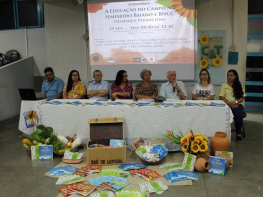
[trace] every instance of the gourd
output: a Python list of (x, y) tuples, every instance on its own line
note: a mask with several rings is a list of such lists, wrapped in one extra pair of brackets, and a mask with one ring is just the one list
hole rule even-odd
[[(22, 145), (27, 144), (29, 148), (33, 145), (31, 141), (29, 139), (25, 138), (22, 140), (22, 144), (24, 144)], [(25, 146), (24, 145), (24, 147), (25, 147)]]
[(26, 143), (22, 145), (24, 146), (24, 148), (28, 150), (30, 150), (30, 148)]

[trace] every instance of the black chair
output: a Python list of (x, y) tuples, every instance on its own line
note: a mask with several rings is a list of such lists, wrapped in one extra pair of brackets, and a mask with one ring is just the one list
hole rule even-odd
[[(243, 130), (242, 128), (241, 133), (243, 137), (244, 139), (245, 137), (245, 133), (244, 120), (243, 123)], [(246, 112), (243, 112), (243, 119), (246, 118), (247, 115)]]
[(9, 63), (10, 63), (10, 62), (6, 60), (6, 58), (5, 54), (0, 53), (0, 66), (3, 66)]
[(131, 98), (132, 100), (133, 98), (133, 89), (132, 87)]
[(4, 63), (2, 58), (2, 54), (0, 52), (0, 67), (4, 65)]
[(11, 50), (7, 51), (5, 55), (6, 55), (6, 60), (10, 61), (8, 62), (13, 62), (19, 60), (21, 57), (19, 52), (15, 50)]

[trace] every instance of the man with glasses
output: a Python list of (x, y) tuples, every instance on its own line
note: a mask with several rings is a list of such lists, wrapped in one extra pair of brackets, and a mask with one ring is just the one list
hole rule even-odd
[(171, 71), (167, 71), (166, 76), (167, 74), (168, 82), (162, 84), (160, 91), (160, 96), (162, 96), (166, 98), (167, 99), (184, 100), (186, 99), (187, 95), (184, 83), (181, 81), (176, 81), (176, 71), (174, 70), (169, 70)]
[(47, 99), (47, 100), (58, 99), (62, 98), (64, 84), (63, 80), (55, 76), (53, 69), (50, 67), (46, 67), (44, 71), (46, 78), (47, 79), (43, 82), (42, 87), (41, 97)]
[(109, 85), (107, 81), (102, 80), (102, 78), (103, 76), (101, 71), (99, 70), (95, 70), (93, 73), (93, 75), (94, 81), (90, 83), (88, 88), (87, 90), (87, 94), (88, 98), (95, 99), (99, 99), (103, 98), (104, 99), (108, 99)]

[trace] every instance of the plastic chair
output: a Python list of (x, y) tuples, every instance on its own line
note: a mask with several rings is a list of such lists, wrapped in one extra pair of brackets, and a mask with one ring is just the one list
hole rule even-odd
[(0, 52), (0, 67), (4, 65), (3, 58), (2, 59), (2, 54)]
[(0, 53), (0, 66), (3, 66), (9, 63), (10, 62), (6, 60), (6, 58), (5, 54)]
[(19, 60), (21, 57), (19, 52), (15, 50), (10, 50), (6, 52), (6, 60), (10, 61), (8, 62), (13, 62)]

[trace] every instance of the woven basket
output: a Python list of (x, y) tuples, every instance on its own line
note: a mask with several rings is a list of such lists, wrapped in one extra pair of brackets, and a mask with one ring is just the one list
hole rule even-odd
[[(33, 141), (34, 140), (27, 135), (28, 134), (22, 133), (22, 135), (18, 136), (23, 139), (26, 138), (30, 140), (32, 143)], [(26, 149), (23, 145), (23, 149), (26, 150), (31, 156), (31, 150)]]
[[(64, 154), (64, 153), (61, 154), (57, 152), (53, 151), (55, 155), (60, 156), (62, 156), (63, 158)], [(73, 152), (77, 152), (79, 147), (75, 147), (72, 151)]]
[(23, 147), (23, 149), (27, 151), (29, 154), (30, 156), (31, 154), (31, 150), (29, 150)]
[(139, 157), (142, 162), (143, 163), (147, 165), (157, 165), (163, 162), (166, 156), (164, 157), (160, 160), (158, 161), (150, 162), (146, 161)]
[(34, 140), (27, 135), (28, 134), (22, 133), (22, 135), (18, 136), (23, 139), (26, 138), (30, 140), (32, 142)]
[(64, 159), (64, 157), (62, 157), (62, 161), (65, 163), (70, 164), (78, 164), (82, 162), (83, 160), (83, 158), (79, 159)]

